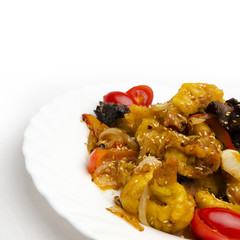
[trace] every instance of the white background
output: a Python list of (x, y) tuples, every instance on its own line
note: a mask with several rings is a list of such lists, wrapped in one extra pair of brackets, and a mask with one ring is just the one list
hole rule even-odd
[(240, 87), (240, 6), (237, 1), (139, 1), (124, 0), (118, 1), (86, 1), (57, 0), (23, 1), (1, 0), (0, 5), (0, 186), (0, 239), (13, 240), (50, 240), (76, 240), (87, 239), (54, 211), (43, 197), (39, 194), (25, 168), (23, 155), (21, 151), (24, 131), (28, 124), (29, 120), (38, 110), (41, 106), (47, 103), (53, 98), (66, 92), (90, 84), (96, 89), (96, 84), (128, 81), (135, 85), (142, 83), (147, 84), (149, 79), (162, 84), (169, 82), (176, 84), (189, 81), (214, 82), (221, 86), (223, 82), (231, 84), (235, 88)]

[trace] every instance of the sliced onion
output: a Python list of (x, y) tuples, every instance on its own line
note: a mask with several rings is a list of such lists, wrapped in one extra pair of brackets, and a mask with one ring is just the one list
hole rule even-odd
[(137, 174), (141, 173), (142, 172), (146, 172), (144, 171), (154, 169), (160, 164), (162, 164), (162, 162), (158, 160), (154, 157), (153, 156), (149, 156), (147, 157), (143, 160), (140, 163), (134, 170), (134, 173)]
[(94, 178), (94, 182), (101, 190), (116, 189), (117, 189), (118, 185), (117, 185), (116, 181), (110, 179), (109, 176), (108, 177), (105, 173), (104, 175), (102, 175), (98, 177), (95, 180)]
[(158, 103), (151, 106), (151, 108), (155, 111), (163, 111), (168, 109), (173, 105), (172, 102), (166, 102), (164, 103)]
[(100, 175), (105, 172), (105, 171), (109, 166), (107, 163), (105, 164), (103, 164), (98, 167), (94, 172), (92, 176), (93, 178), (94, 179)]
[(191, 123), (194, 125), (199, 124), (207, 120), (203, 118), (193, 118), (192, 120), (191, 118)]
[(106, 164), (101, 165), (96, 169), (92, 175), (92, 178), (95, 183), (100, 189), (104, 190), (108, 189), (115, 188), (117, 187), (117, 183), (115, 179), (113, 179), (113, 178), (110, 174), (106, 172), (107, 168), (109, 171), (109, 166), (106, 162)]
[(138, 212), (138, 216), (141, 223), (147, 226), (150, 226), (147, 220), (146, 209), (146, 205), (149, 198), (149, 194), (148, 185), (144, 190), (139, 202)]
[(205, 113), (201, 114), (202, 113), (198, 114), (195, 114), (190, 116), (188, 119), (189, 122), (194, 125), (199, 124), (207, 120), (208, 119), (215, 117), (215, 115), (210, 113)]
[(231, 175), (236, 179), (239, 181), (240, 181), (240, 154), (238, 151), (229, 149), (225, 149), (227, 150), (222, 151), (221, 157), (221, 161), (222, 169)]
[(132, 225), (133, 226), (140, 231), (143, 231), (144, 229), (139, 223), (139, 222), (136, 216), (129, 213), (125, 211), (125, 210), (118, 206), (113, 206), (108, 208), (107, 209), (107, 210), (116, 215), (122, 218)]
[(127, 133), (120, 129), (116, 128), (111, 128), (104, 130), (100, 135), (99, 137), (99, 141), (104, 141), (104, 140), (108, 141), (117, 142), (122, 142), (126, 144), (127, 144), (128, 147), (134, 150), (137, 150), (138, 148), (138, 143), (127, 134)]

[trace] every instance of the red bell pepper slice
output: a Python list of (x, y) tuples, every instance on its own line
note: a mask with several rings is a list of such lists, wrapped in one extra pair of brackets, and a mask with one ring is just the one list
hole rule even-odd
[(225, 146), (227, 149), (231, 149), (235, 150), (235, 146), (233, 144), (231, 140), (231, 138), (227, 131), (224, 128), (218, 121), (216, 118), (210, 118), (206, 120), (206, 121), (211, 128), (214, 132), (216, 136), (216, 138), (220, 140)]
[(110, 127), (108, 127), (108, 126), (103, 123), (102, 123), (94, 116), (90, 114), (82, 114), (82, 117), (83, 119), (86, 123), (89, 129), (93, 131), (94, 135), (98, 138), (101, 133), (102, 132)]
[(192, 122), (194, 118), (197, 119), (204, 119), (213, 131), (215, 134), (217, 139), (219, 139), (224, 145), (227, 149), (231, 149), (235, 150), (235, 146), (233, 144), (231, 140), (231, 138), (227, 131), (224, 128), (218, 121), (215, 115), (207, 113), (196, 113), (198, 114), (191, 115), (188, 119), (188, 121)]
[(93, 150), (89, 157), (88, 167), (88, 171), (91, 175), (103, 162), (104, 161), (118, 161), (124, 158), (128, 158), (130, 160), (136, 160), (138, 155), (138, 152), (130, 149), (114, 149), (116, 148), (109, 149), (101, 148), (97, 148)]

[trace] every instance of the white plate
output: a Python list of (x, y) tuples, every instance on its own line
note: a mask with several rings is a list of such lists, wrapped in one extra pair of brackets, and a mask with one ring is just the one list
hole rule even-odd
[[(112, 201), (114, 193), (110, 191), (102, 192), (91, 180), (91, 178), (86, 169), (88, 155), (85, 144), (87, 140), (88, 130), (85, 124), (80, 121), (82, 113), (92, 113), (102, 96), (108, 92), (114, 90), (120, 90), (125, 91), (131, 86), (114, 86), (85, 87), (79, 90), (73, 91), (63, 95), (55, 99), (47, 105), (41, 108), (39, 112), (32, 118), (26, 131), (24, 137), (23, 151), (25, 158), (26, 167), (39, 191), (49, 202), (56, 212), (67, 219), (74, 227), (90, 238), (102, 240), (134, 239), (143, 240), (149, 239), (153, 240), (182, 239), (145, 226), (145, 231), (140, 232), (123, 220), (107, 211), (106, 208), (113, 205)], [(176, 92), (180, 84), (173, 86), (159, 86), (149, 85), (154, 89), (155, 97), (155, 102), (161, 102), (169, 100)]]

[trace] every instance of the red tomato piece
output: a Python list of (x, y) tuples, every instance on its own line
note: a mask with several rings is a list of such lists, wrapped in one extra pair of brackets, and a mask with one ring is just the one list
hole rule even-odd
[(154, 93), (153, 95), (153, 91), (149, 86), (145, 85), (140, 85), (132, 88), (127, 91), (126, 94), (132, 98), (133, 99), (134, 99), (137, 104), (138, 105), (147, 106), (151, 105), (153, 99)]
[(89, 173), (92, 174), (103, 162), (115, 160), (116, 161), (118, 161), (124, 158), (128, 158), (130, 160), (134, 161), (137, 159), (138, 155), (138, 151), (136, 151), (129, 149), (114, 149), (116, 148), (109, 149), (101, 148), (97, 148), (93, 150), (89, 157), (88, 168)]
[(111, 102), (117, 104), (123, 104), (129, 106), (133, 105), (131, 104), (136, 104), (135, 100), (130, 97), (130, 96), (125, 93), (118, 91), (113, 91), (111, 92), (110, 92), (103, 97), (103, 101), (106, 102)]
[(240, 240), (240, 214), (237, 213), (228, 209), (220, 208), (203, 208), (198, 211), (200, 218), (211, 227), (215, 229), (220, 233), (228, 237), (229, 239), (234, 240)]
[(199, 214), (199, 210), (201, 209), (196, 209), (192, 220), (191, 223), (191, 228), (193, 233), (197, 239), (206, 240), (230, 240), (229, 238), (225, 236), (220, 233), (215, 229), (213, 229), (206, 224), (200, 217)]

